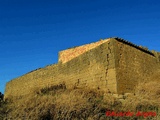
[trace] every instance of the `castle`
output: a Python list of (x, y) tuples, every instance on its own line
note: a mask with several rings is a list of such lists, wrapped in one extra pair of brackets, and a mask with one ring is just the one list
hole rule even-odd
[(160, 63), (160, 53), (155, 51), (150, 51), (146, 48), (139, 46), (124, 40), (120, 38), (110, 38), (102, 40), (97, 42), (76, 47), (65, 50), (59, 52), (59, 58), (58, 63), (35, 70), (15, 79), (9, 81), (6, 85), (5, 94), (5, 98), (16, 97), (26, 95), (43, 88), (61, 84), (65, 84), (67, 89), (82, 88), (88, 87), (86, 88), (96, 89), (108, 92), (119, 94), (133, 92), (135, 87), (138, 83), (148, 79), (153, 73), (157, 71)]

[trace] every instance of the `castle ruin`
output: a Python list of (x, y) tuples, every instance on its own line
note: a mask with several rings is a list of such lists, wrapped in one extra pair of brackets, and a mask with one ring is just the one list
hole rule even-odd
[(21, 96), (29, 94), (39, 89), (52, 86), (61, 84), (65, 84), (67, 89), (82, 88), (86, 87), (92, 89), (96, 89), (108, 92), (119, 94), (133, 92), (135, 87), (138, 83), (148, 79), (158, 68), (160, 61), (160, 53), (155, 51), (150, 51), (144, 47), (138, 46), (134, 44), (119, 38), (111, 38), (107, 39), (101, 40), (97, 42), (76, 47), (65, 50), (59, 52), (59, 58), (58, 63), (30, 72), (22, 76), (17, 78), (10, 81), (6, 84), (5, 95), (5, 99), (7, 98)]

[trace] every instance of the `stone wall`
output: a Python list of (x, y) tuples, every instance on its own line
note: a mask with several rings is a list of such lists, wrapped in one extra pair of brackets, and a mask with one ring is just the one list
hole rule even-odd
[(62, 51), (59, 54), (59, 63), (39, 69), (31, 72), (18, 78), (14, 79), (7, 83), (5, 93), (5, 98), (9, 98), (12, 96), (21, 96), (26, 95), (43, 88), (53, 86), (53, 85), (64, 84), (66, 85), (67, 89), (82, 88), (87, 87), (85, 88), (97, 89), (102, 90), (107, 92), (109, 91), (113, 93), (119, 93), (119, 94), (127, 92), (134, 92), (134, 88), (137, 83), (147, 79), (158, 69), (160, 57), (160, 53), (156, 52), (151, 52), (144, 48), (140, 47), (128, 42), (114, 38), (106, 39), (98, 42)]
[(11, 96), (20, 96), (32, 93), (36, 90), (46, 87), (63, 83), (67, 84), (66, 85), (67, 89), (81, 88), (88, 87), (86, 88), (105, 90), (105, 91), (109, 90), (112, 91), (116, 93), (117, 92), (115, 67), (114, 50), (113, 41), (107, 40), (106, 42), (82, 54), (65, 63), (60, 62), (57, 64), (49, 66), (46, 67), (29, 73), (21, 77), (15, 79), (7, 83), (6, 88), (5, 94), (5, 98), (9, 98)]
[(65, 50), (59, 52), (59, 60), (58, 61), (63, 63), (67, 63), (65, 62), (69, 61), (74, 58), (92, 49), (104, 43), (110, 39), (105, 39), (107, 40), (101, 40), (97, 42), (84, 45), (76, 47), (75, 47)]
[(118, 93), (131, 92), (135, 91), (134, 90), (135, 84), (136, 86), (138, 82), (141, 82), (148, 79), (153, 73), (157, 71), (158, 67), (157, 67), (159, 64), (157, 58), (154, 54), (150, 53), (147, 50), (146, 53), (143, 49), (139, 48), (136, 48), (124, 42), (116, 41), (115, 40), (116, 56), (115, 54), (116, 64), (117, 82), (117, 89)]

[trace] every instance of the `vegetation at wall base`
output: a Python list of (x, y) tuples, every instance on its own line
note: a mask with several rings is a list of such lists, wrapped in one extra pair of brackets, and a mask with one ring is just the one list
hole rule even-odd
[[(136, 87), (135, 94), (130, 94), (124, 95), (120, 97), (110, 93), (105, 93), (99, 90), (89, 89), (74, 89), (70, 90), (66, 89), (65, 84), (61, 85), (52, 86), (48, 88), (44, 88), (40, 90), (36, 91), (32, 94), (14, 99), (5, 101), (5, 102), (1, 100), (0, 117), (0, 119), (6, 120), (10, 119), (14, 119), (14, 120), (18, 119), (35, 120), (67, 120), (65, 119), (72, 120), (111, 120), (115, 119), (116, 120), (128, 120), (151, 119), (153, 120), (160, 119), (160, 85), (156, 81), (147, 82), (141, 83)], [(148, 117), (144, 118), (143, 116), (136, 117), (138, 116), (126, 117), (106, 116), (106, 111), (110, 111), (121, 112), (131, 111), (135, 113), (139, 111), (148, 112), (152, 111), (157, 113), (156, 117)]]

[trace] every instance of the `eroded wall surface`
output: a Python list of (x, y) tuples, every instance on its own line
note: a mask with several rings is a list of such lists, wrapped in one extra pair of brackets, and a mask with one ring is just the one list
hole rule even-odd
[(119, 41), (113, 38), (109, 38), (111, 39), (106, 39), (95, 43), (82, 46), (66, 50), (60, 52), (59, 57), (59, 61), (58, 63), (29, 73), (18, 78), (14, 79), (7, 83), (5, 93), (5, 98), (9, 98), (12, 96), (21, 96), (33, 93), (35, 91), (39, 90), (43, 88), (52, 86), (60, 84), (66, 84), (67, 89), (82, 88), (88, 88), (102, 90), (107, 92), (118, 93), (134, 92), (134, 88), (137, 83), (148, 79), (153, 73), (157, 71), (160, 62), (160, 53), (156, 52), (150, 53), (152, 52), (144, 50), (141, 47), (127, 44), (123, 41)]
[(71, 60), (65, 63), (60, 62), (60, 63), (43, 68), (29, 73), (25, 75), (11, 81), (7, 83), (6, 88), (5, 94), (5, 98), (9, 98), (11, 96), (21, 96), (29, 94), (42, 88), (60, 84), (65, 82), (65, 84), (68, 89), (81, 88), (87, 87), (88, 88), (94, 89), (105, 90), (105, 91), (109, 90), (116, 93), (117, 92), (115, 66), (114, 52), (114, 48), (112, 40), (107, 40), (107, 41), (100, 45), (91, 49), (77, 57), (72, 58)]
[(116, 56), (115, 54), (116, 64), (117, 82), (117, 87), (118, 93), (131, 92), (133, 92), (135, 87), (135, 84), (136, 86), (138, 82), (142, 82), (143, 80), (147, 80), (157, 69), (157, 67), (159, 64), (157, 59), (158, 58), (153, 55), (149, 54), (148, 53), (134, 47), (126, 44), (122, 42), (118, 41), (115, 40)]
[(104, 39), (106, 40), (101, 40), (97, 42), (84, 45), (72, 48), (65, 50), (59, 52), (59, 57), (58, 61), (64, 63), (65, 63), (78, 56), (96, 47), (104, 43), (110, 39)]

